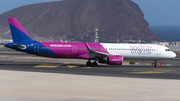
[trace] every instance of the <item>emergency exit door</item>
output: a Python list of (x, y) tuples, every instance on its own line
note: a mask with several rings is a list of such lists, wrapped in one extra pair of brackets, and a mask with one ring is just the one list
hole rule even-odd
[(34, 52), (39, 52), (39, 43), (35, 43), (34, 46)]

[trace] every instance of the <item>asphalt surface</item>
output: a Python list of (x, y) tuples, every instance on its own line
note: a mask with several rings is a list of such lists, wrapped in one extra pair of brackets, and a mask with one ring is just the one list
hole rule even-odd
[(17, 55), (21, 56), (25, 55), (28, 56), (26, 55), (30, 56), (34, 56), (32, 54), (28, 54), (23, 52), (8, 52), (0, 51), (0, 55)]
[(0, 92), (0, 101), (64, 101), (120, 101), (118, 100), (127, 101), (179, 101), (180, 99), (179, 95), (180, 95), (179, 83), (180, 75), (180, 58), (178, 57), (175, 59), (157, 61), (163, 64), (157, 68), (151, 65), (152, 61), (148, 61), (140, 60), (136, 62), (136, 65), (128, 65), (128, 61), (124, 61), (123, 66), (114, 66), (99, 64), (99, 67), (87, 67), (85, 64), (87, 60), (69, 59), (59, 59), (40, 57), (33, 55), (28, 55), (20, 53), (5, 53), (0, 53)]
[(23, 61), (0, 61), (0, 70), (6, 70), (21, 71), (36, 72), (55, 73), (73, 74), (84, 75), (106, 76), (115, 77), (122, 77), (141, 78), (146, 78), (165, 79), (180, 79), (180, 66), (179, 59), (175, 59), (173, 60), (167, 60), (161, 61), (164, 65), (157, 68), (152, 66), (140, 65), (126, 65), (116, 66), (104, 65), (100, 65), (97, 67), (87, 67), (84, 62), (84, 64), (80, 63), (71, 63), (72, 59), (71, 61), (55, 63), (49, 62), (43, 62)]

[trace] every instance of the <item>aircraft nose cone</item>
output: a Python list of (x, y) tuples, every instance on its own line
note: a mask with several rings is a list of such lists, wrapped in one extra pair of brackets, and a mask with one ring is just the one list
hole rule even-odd
[(171, 56), (174, 58), (176, 57), (176, 53), (173, 52)]
[(176, 57), (176, 53), (174, 53), (174, 59)]

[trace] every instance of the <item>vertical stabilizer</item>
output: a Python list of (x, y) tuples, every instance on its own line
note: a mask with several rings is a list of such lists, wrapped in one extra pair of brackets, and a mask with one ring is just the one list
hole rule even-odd
[(12, 37), (14, 43), (19, 42), (30, 41), (34, 41), (26, 31), (17, 20), (16, 18), (8, 18), (10, 28)]

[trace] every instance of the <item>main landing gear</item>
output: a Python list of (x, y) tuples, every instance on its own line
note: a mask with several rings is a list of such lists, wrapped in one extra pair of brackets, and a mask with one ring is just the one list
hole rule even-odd
[(157, 64), (157, 60), (154, 60), (155, 64), (155, 68), (156, 67), (160, 66)]
[(91, 66), (92, 64), (90, 60), (89, 59), (86, 63), (87, 66)]
[(97, 66), (97, 65), (96, 61), (92, 63), (91, 62), (89, 59), (86, 63), (87, 66)]

